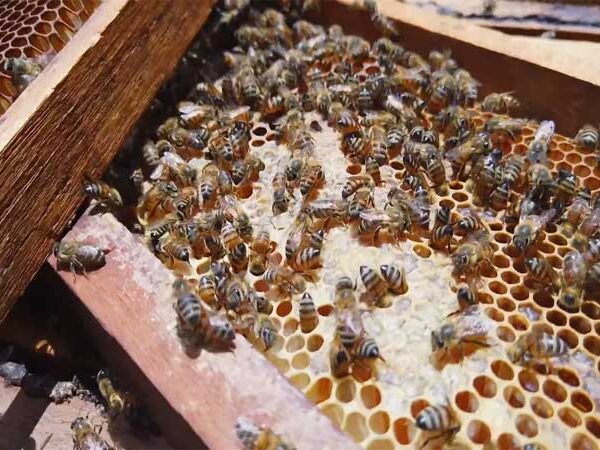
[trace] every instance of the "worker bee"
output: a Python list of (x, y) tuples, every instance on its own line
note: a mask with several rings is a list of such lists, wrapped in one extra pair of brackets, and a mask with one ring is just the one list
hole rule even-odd
[(465, 283), (460, 283), (457, 287), (456, 295), (459, 309), (454, 312), (449, 314), (449, 316), (466, 312), (470, 308), (478, 303), (476, 290), (470, 285)]
[(420, 448), (425, 448), (430, 442), (444, 437), (444, 445), (451, 443), (457, 433), (459, 432), (461, 425), (455, 413), (449, 405), (430, 405), (422, 410), (417, 416), (415, 420), (416, 427), (426, 432), (433, 434), (424, 441)]
[(113, 419), (120, 414), (124, 409), (126, 405), (123, 395), (116, 390), (106, 370), (100, 370), (96, 377), (98, 388), (104, 399), (108, 407), (109, 414)]
[(272, 182), (273, 186), (273, 197), (272, 210), (274, 215), (279, 215), (288, 210), (289, 203), (289, 199), (287, 194), (286, 185), (286, 179), (285, 174), (280, 172), (276, 174)]
[(462, 235), (466, 235), (476, 230), (485, 228), (485, 226), (479, 215), (475, 209), (471, 208), (470, 215), (461, 218), (455, 225), (458, 232)]
[(334, 338), (329, 351), (329, 361), (332, 375), (337, 378), (341, 378), (348, 375), (350, 372), (351, 361), (352, 362), (350, 353), (347, 347), (343, 345), (339, 337), (334, 337)]
[(523, 180), (524, 170), (526, 163), (524, 159), (521, 155), (515, 154), (511, 154), (506, 160), (503, 165), (501, 183), (506, 183), (512, 189), (517, 189), (521, 185)]
[(578, 183), (578, 177), (570, 171), (563, 169), (559, 169), (557, 176), (556, 183), (555, 201), (556, 201), (564, 205), (570, 204), (571, 200), (575, 195), (577, 191)]
[(400, 295), (405, 294), (408, 290), (408, 283), (407, 283), (405, 270), (402, 268), (399, 269), (393, 265), (390, 264), (380, 265), (380, 271), (383, 278), (387, 284), (387, 288), (392, 294), (396, 295)]
[(317, 268), (321, 267), (322, 263), (321, 258), (321, 251), (312, 247), (308, 247), (296, 253), (295, 257), (290, 261), (290, 265), (295, 271), (303, 273), (309, 272)]
[(358, 309), (355, 304), (342, 307), (336, 306), (335, 314), (336, 322), (336, 336), (346, 348), (351, 349), (354, 345), (364, 333), (363, 323)]
[(589, 215), (591, 211), (591, 194), (588, 188), (583, 188), (578, 193), (566, 212), (566, 221), (563, 226), (563, 234), (568, 237), (572, 236), (576, 228), (578, 227), (585, 217)]
[(478, 347), (491, 347), (485, 340), (485, 336), (478, 332), (471, 334), (462, 333), (456, 325), (452, 323), (446, 323), (438, 329), (431, 332), (431, 341), (432, 351), (439, 362), (443, 358), (457, 346), (459, 350), (461, 359), (465, 354), (464, 345), (472, 345)]
[(295, 447), (284, 441), (281, 436), (278, 435), (268, 428), (263, 426), (257, 426), (244, 417), (239, 417), (235, 426), (236, 435), (241, 442), (244, 450), (295, 450)]
[(532, 280), (536, 283), (558, 292), (560, 288), (560, 277), (554, 268), (546, 258), (542, 257), (533, 257), (525, 259), (525, 265)]
[(431, 92), (428, 101), (428, 109), (434, 114), (439, 112), (444, 108), (448, 106), (456, 96), (457, 90), (457, 84), (453, 75), (448, 72), (438, 72), (437, 78), (435, 78), (431, 86)]
[(359, 188), (354, 194), (348, 206), (348, 212), (350, 219), (356, 219), (360, 217), (360, 212), (373, 207), (374, 205), (373, 192), (371, 188), (364, 186), (366, 187)]
[(526, 253), (528, 249), (534, 247), (538, 242), (542, 230), (555, 214), (555, 210), (552, 209), (543, 213), (542, 215), (533, 215), (523, 216), (516, 227), (513, 235), (512, 242), (516, 249), (522, 254)]
[(236, 273), (245, 272), (248, 267), (248, 258), (246, 245), (243, 242), (238, 244), (233, 248), (229, 254), (229, 258), (232, 270)]
[(453, 274), (456, 276), (465, 276), (469, 277), (478, 273), (481, 267), (481, 263), (485, 262), (489, 264), (489, 259), (493, 251), (491, 244), (489, 232), (486, 230), (477, 230), (465, 238), (452, 255), (452, 262), (454, 266), (454, 270)]
[(440, 250), (446, 250), (451, 254), (451, 245), (452, 239), (454, 232), (454, 228), (451, 224), (446, 224), (440, 226), (433, 229), (430, 235), (429, 244), (431, 247)]
[(589, 124), (585, 124), (577, 133), (574, 139), (575, 143), (579, 146), (589, 150), (594, 150), (598, 147), (599, 137), (599, 132), (597, 128)]
[(82, 417), (77, 417), (71, 424), (71, 429), (74, 448), (76, 450), (113, 450), (115, 449), (100, 437), (98, 429), (90, 424), (87, 420)]
[(556, 126), (553, 121), (542, 121), (532, 141), (529, 145), (527, 152), (527, 159), (534, 164), (546, 164), (547, 160), (548, 147)]
[(318, 324), (319, 320), (316, 308), (312, 297), (309, 293), (305, 292), (302, 297), (300, 301), (299, 308), (299, 314), (300, 326), (303, 333), (309, 333), (313, 331)]
[(114, 188), (102, 181), (89, 180), (84, 181), (83, 191), (86, 196), (96, 201), (99, 207), (108, 210), (114, 210), (123, 206), (123, 201), (119, 192)]
[(568, 346), (559, 336), (553, 335), (537, 330), (535, 330), (522, 334), (507, 350), (507, 355), (509, 360), (513, 363), (528, 365), (538, 360), (543, 359), (548, 370), (549, 358), (560, 356), (567, 354), (569, 350)]
[(362, 298), (369, 306), (374, 304), (379, 307), (384, 307), (388, 306), (384, 301), (384, 297), (388, 286), (384, 278), (383, 278), (374, 270), (367, 266), (361, 265), (360, 268), (360, 277), (367, 291), (363, 294)]
[(16, 57), (8, 57), (4, 62), (4, 71), (11, 75), (12, 82), (19, 92), (21, 92), (40, 74), (43, 69), (42, 65), (30, 58)]
[(300, 293), (306, 291), (306, 284), (303, 278), (297, 274), (290, 268), (282, 266), (274, 265), (267, 269), (263, 276), (264, 280), (271, 284), (276, 285), (288, 293)]
[(374, 182), (370, 176), (360, 176), (350, 177), (344, 186), (342, 190), (342, 198), (345, 199), (356, 192), (359, 188), (363, 187), (367, 187), (371, 188), (374, 186)]
[(462, 179), (468, 164), (480, 156), (490, 153), (493, 149), (493, 145), (488, 134), (486, 133), (478, 133), (459, 145), (446, 150), (444, 157), (449, 161), (452, 167), (454, 176), (457, 179)]
[(191, 257), (193, 252), (187, 240), (180, 237), (168, 237), (168, 238), (152, 242), (152, 248), (158, 256), (166, 257), (172, 266), (177, 261), (189, 263)]
[(399, 36), (399, 32), (397, 26), (388, 18), (384, 15), (380, 13), (377, 7), (375, 0), (364, 0), (364, 6), (367, 11), (370, 15), (371, 20), (376, 29), (384, 36), (391, 39), (397, 39)]
[(518, 136), (520, 136), (526, 123), (523, 119), (517, 119), (497, 117), (493, 117), (486, 122), (484, 129), (486, 131), (492, 135), (498, 137), (505, 137), (514, 142)]
[(74, 274), (80, 273), (85, 275), (87, 271), (95, 270), (103, 267), (106, 263), (105, 255), (109, 252), (93, 245), (77, 241), (63, 239), (54, 245), (53, 253), (56, 258), (57, 264), (57, 268), (68, 268)]
[(560, 295), (559, 293), (558, 303), (567, 309), (572, 310), (579, 309), (581, 302), (582, 292), (587, 270), (587, 266), (581, 253), (577, 250), (572, 250), (565, 255), (563, 261), (563, 268)]
[(198, 294), (201, 299), (206, 303), (210, 305), (214, 304), (216, 300), (216, 291), (214, 278), (210, 275), (203, 275), (199, 278), (198, 289)]
[(351, 350), (351, 354), (356, 361), (360, 362), (365, 359), (367, 360), (382, 359), (379, 347), (374, 339), (365, 335), (362, 335), (355, 341)]
[(582, 221), (572, 239), (572, 246), (582, 252), (587, 252), (589, 245), (589, 238), (598, 234), (600, 227), (600, 208), (596, 204), (591, 212)]
[(309, 197), (315, 190), (319, 188), (323, 185), (325, 181), (325, 177), (324, 173), (320, 164), (309, 163), (303, 171), (302, 175), (300, 179), (300, 191), (302, 195), (305, 199)]
[(520, 104), (518, 100), (513, 96), (513, 92), (504, 92), (500, 93), (493, 93), (486, 96), (481, 103), (481, 107), (483, 111), (489, 112), (500, 113), (504, 113), (508, 114), (513, 110), (519, 108)]
[(496, 211), (507, 209), (509, 203), (511, 190), (509, 182), (503, 182), (494, 189), (491, 194), (489, 199), (490, 207)]
[(268, 350), (274, 345), (278, 335), (274, 325), (271, 319), (267, 315), (261, 314), (258, 321), (258, 336), (263, 345), (265, 350)]

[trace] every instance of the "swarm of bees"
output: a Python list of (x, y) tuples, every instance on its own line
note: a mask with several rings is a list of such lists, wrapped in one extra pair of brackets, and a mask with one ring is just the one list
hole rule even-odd
[[(460, 321), (477, 312), (482, 279), (497, 250), (488, 218), (500, 219), (511, 237), (506, 244), (512, 258), (526, 267), (528, 284), (555, 296), (563, 309), (579, 310), (584, 292), (600, 286), (600, 200), (568, 169), (555, 170), (548, 159), (555, 128), (553, 121), (534, 123), (507, 115), (521, 107), (514, 92), (493, 93), (478, 101), (479, 82), (447, 52), (432, 51), (426, 58), (403, 48), (397, 41), (400, 33), (371, 0), (361, 5), (383, 37), (371, 43), (359, 37), (344, 34), (339, 26), (324, 28), (300, 19), (294, 21), (273, 9), (254, 9), (253, 3), (224, 8), (227, 12), (250, 7), (249, 21), (235, 31), (237, 46), (223, 54), (228, 71), (219, 81), (198, 83), (188, 98), (178, 103), (173, 116), (166, 118), (140, 149), (141, 166), (135, 168), (131, 180), (141, 195), (135, 209), (149, 247), (178, 277), (172, 288), (179, 336), (187, 349), (233, 350), (236, 332), (241, 334), (262, 351), (269, 352), (279, 339), (279, 324), (270, 317), (274, 301), (295, 301), (301, 333), (311, 333), (321, 325), (311, 284), (319, 280), (329, 233), (336, 228), (346, 230), (364, 246), (396, 245), (408, 239), (428, 242), (430, 248), (449, 257), (456, 286), (457, 309), (430, 332), (434, 367), (458, 348), (462, 357), (491, 346), (484, 332), (464, 333)], [(385, 263), (378, 268), (358, 264), (357, 273), (366, 291), (358, 295), (356, 282), (345, 276), (336, 281), (334, 304), (335, 333), (328, 347), (331, 374), (339, 378), (365, 368), (371, 374), (384, 359), (376, 340), (366, 332), (362, 318), (363, 311), (388, 307), (409, 289), (405, 269)], [(279, 216), (292, 217), (281, 255), (268, 229), (256, 226), (243, 201), (257, 193), (257, 181), (264, 181), (265, 162), (250, 144), (254, 121), (268, 122), (284, 161), (271, 179), (270, 206), (274, 222)], [(507, 349), (508, 360), (525, 366), (569, 353), (569, 346), (558, 336), (533, 331), (521, 335)], [(315, 134), (323, 131), (324, 122), (337, 134), (339, 152), (355, 169), (335, 192), (328, 183), (327, 168), (315, 155)], [(449, 404), (429, 406), (415, 418), (426, 448), (432, 440), (450, 442), (462, 426)], [(549, 227), (559, 227), (572, 241), (573, 250), (565, 254), (560, 268), (539, 250)], [(246, 448), (288, 448), (269, 430), (239, 425), (236, 429)], [(119, 192), (101, 182), (86, 182), (85, 193), (108, 211), (122, 207)], [(464, 183), (473, 200), (469, 209), (452, 207), (442, 199), (456, 183)], [(586, 124), (573, 140), (578, 147), (589, 152), (598, 150), (598, 129)], [(85, 268), (83, 254), (60, 245), (56, 258), (77, 272)], [(512, 151), (526, 126), (537, 129), (522, 152)], [(209, 261), (198, 274), (190, 269), (192, 261)], [(98, 249), (89, 260), (105, 261)], [(361, 73), (361, 66), (378, 67)], [(394, 169), (395, 178), (384, 176)]]

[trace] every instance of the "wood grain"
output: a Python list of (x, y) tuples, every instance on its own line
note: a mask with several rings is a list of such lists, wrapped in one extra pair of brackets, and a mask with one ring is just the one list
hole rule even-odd
[[(180, 0), (169, 2), (158, 0), (129, 0), (100, 34), (92, 27), (99, 24), (92, 17), (65, 48), (81, 45), (86, 36), (92, 43), (79, 58), (73, 55), (74, 64), (68, 72), (50, 91), (33, 113), (16, 126), (9, 123), (15, 116), (8, 111), (1, 126), (14, 130), (13, 134), (0, 132), (0, 137), (7, 142), (0, 151), (0, 273), (0, 321), (50, 252), (53, 242), (67, 224), (82, 201), (81, 186), (83, 174), (98, 176), (103, 172), (142, 113), (146, 109), (161, 84), (172, 71), (210, 12), (211, 5), (208, 0)], [(43, 73), (17, 102), (23, 106), (37, 92), (43, 96)], [(62, 71), (60, 54), (51, 64), (47, 76), (52, 76), (53, 70)]]
[[(401, 35), (400, 43), (408, 49), (427, 55), (432, 49), (451, 49), (454, 57), (482, 83), (481, 94), (485, 95), (494, 91), (514, 91), (523, 105), (517, 114), (538, 119), (551, 119), (556, 122), (558, 132), (573, 136), (583, 123), (598, 123), (597, 106), (600, 102), (600, 61), (597, 57), (600, 46), (591, 43), (575, 51), (571, 46), (567, 52), (540, 40), (508, 35), (471, 24), (464, 21), (442, 16), (392, 0), (378, 0), (379, 9), (400, 25)], [(339, 23), (348, 32), (361, 35), (371, 40), (379, 37), (365, 12), (351, 8), (353, 0), (324, 0), (320, 21), (326, 24)]]
[[(242, 337), (236, 337), (236, 350), (228, 353), (212, 353), (204, 351), (195, 359), (187, 357), (182, 351), (175, 330), (175, 314), (172, 308), (172, 288), (173, 276), (151, 252), (111, 215), (100, 216), (83, 216), (67, 237), (92, 242), (110, 250), (105, 267), (84, 277), (74, 278), (70, 272), (60, 272), (61, 277), (109, 337), (112, 345), (104, 345), (108, 359), (118, 346), (128, 355), (131, 364), (140, 369), (137, 376), (138, 389), (151, 395), (145, 395), (145, 401), (154, 402), (153, 413), (157, 413), (166, 433), (177, 433), (168, 415), (159, 413), (171, 410), (188, 424), (204, 442), (208, 448), (221, 449), (240, 448), (233, 427), (240, 416), (245, 416), (259, 424), (266, 424), (303, 450), (348, 449), (357, 448), (350, 438), (337, 429), (327, 418), (278, 372), (274, 365), (259, 353)], [(180, 443), (179, 447), (194, 448), (194, 445)], [(148, 392), (149, 388), (158, 392)]]

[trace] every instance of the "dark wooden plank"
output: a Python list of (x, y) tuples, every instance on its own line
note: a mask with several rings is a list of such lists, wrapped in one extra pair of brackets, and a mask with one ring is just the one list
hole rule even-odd
[[(97, 176), (103, 172), (166, 77), (171, 73), (190, 42), (200, 29), (211, 9), (209, 0), (180, 0), (169, 2), (158, 0), (128, 0), (104, 30), (95, 30), (93, 16), (67, 46), (87, 45), (87, 49), (61, 81), (45, 90), (44, 82), (52, 83), (64, 60), (59, 55), (17, 102), (26, 111), (25, 101), (35, 101), (35, 92), (44, 99), (31, 115), (23, 117), (9, 110), (3, 117), (2, 125), (15, 133), (0, 130), (0, 282), (0, 320), (5, 316), (13, 302), (22, 292), (51, 250), (53, 242), (72, 217), (82, 200), (81, 186), (84, 173)], [(105, 2), (108, 9), (124, 1)], [(104, 11), (104, 4), (96, 13)]]
[[(76, 278), (69, 272), (58, 273), (91, 316), (90, 329), (98, 337), (99, 348), (113, 368), (117, 367), (124, 378), (137, 384), (137, 389), (152, 408), (153, 415), (172, 443), (184, 448), (198, 448), (189, 435), (182, 443), (183, 434), (191, 429), (210, 449), (233, 449), (241, 447), (233, 429), (240, 415), (270, 427), (302, 450), (345, 449), (350, 450), (358, 447), (326, 417), (263, 356), (259, 353), (241, 336), (237, 335), (235, 351), (224, 353), (202, 352), (196, 359), (185, 356), (176, 335), (172, 293), (173, 275), (144, 245), (110, 214), (102, 216), (82, 216), (67, 238), (91, 242), (112, 250), (107, 256), (107, 264), (99, 270)], [(49, 264), (56, 265), (52, 257)]]

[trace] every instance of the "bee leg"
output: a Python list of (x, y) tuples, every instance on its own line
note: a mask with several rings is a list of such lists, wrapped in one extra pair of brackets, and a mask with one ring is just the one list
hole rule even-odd
[(70, 262), (70, 270), (73, 274), (74, 278), (74, 282), (75, 282), (77, 274), (81, 274), (85, 277), (87, 278), (87, 273), (85, 269), (85, 266), (75, 257), (73, 257)]
[(435, 435), (431, 436), (427, 439), (425, 441), (421, 446), (420, 448), (421, 450), (425, 448), (430, 442), (438, 439), (443, 436), (444, 436), (445, 432), (442, 433), (437, 435)]

